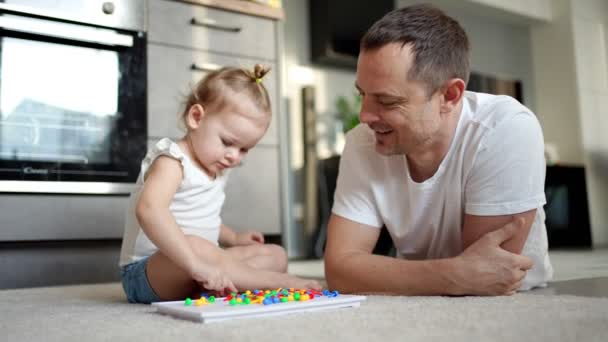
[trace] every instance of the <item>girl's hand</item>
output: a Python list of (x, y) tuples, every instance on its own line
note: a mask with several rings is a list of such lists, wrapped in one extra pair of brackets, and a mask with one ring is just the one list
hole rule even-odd
[(241, 245), (240, 246), (256, 244), (263, 244), (264, 242), (264, 238), (262, 233), (255, 231), (245, 231), (247, 232), (242, 232), (236, 233), (235, 244), (233, 245), (237, 246)]

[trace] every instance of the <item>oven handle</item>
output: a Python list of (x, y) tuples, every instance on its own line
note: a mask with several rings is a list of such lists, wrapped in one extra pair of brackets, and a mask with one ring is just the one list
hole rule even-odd
[(90, 27), (105, 27), (107, 26), (93, 24), (88, 22), (76, 20), (60, 14), (55, 12), (42, 10), (18, 5), (8, 4), (0, 1), (0, 12), (7, 14), (11, 14), (23, 16), (38, 19), (43, 19), (60, 22), (74, 24), (82, 25)]
[(12, 17), (0, 16), (0, 27), (5, 29), (24, 33), (40, 35), (50, 37), (67, 39), (71, 40), (113, 46), (118, 46), (133, 47), (133, 37), (130, 35), (118, 33), (112, 30), (85, 26), (73, 26), (73, 24), (58, 23), (45, 21), (46, 22), (39, 21), (38, 23), (43, 25), (33, 25), (32, 19), (20, 17)]

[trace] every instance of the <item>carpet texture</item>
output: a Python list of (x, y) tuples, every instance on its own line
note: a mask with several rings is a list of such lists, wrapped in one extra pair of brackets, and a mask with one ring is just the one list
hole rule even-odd
[(151, 306), (126, 303), (120, 284), (104, 284), (11, 290), (0, 291), (0, 339), (4, 341), (202, 341), (320, 341), (343, 342), (372, 341), (561, 341), (608, 341), (608, 298), (593, 298), (564, 295), (519, 294), (509, 297), (396, 297), (370, 296), (359, 308), (315, 313), (303, 313), (284, 316), (202, 324), (180, 320), (158, 314)]

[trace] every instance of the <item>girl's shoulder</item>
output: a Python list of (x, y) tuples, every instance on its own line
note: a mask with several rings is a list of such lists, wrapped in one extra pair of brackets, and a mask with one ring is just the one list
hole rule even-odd
[(148, 170), (157, 159), (162, 156), (166, 156), (170, 158), (175, 160), (181, 164), (183, 168), (187, 167), (188, 162), (187, 157), (177, 143), (172, 140), (168, 138), (163, 138), (157, 142), (149, 148), (145, 158), (142, 162), (142, 170), (144, 175), (147, 174)]
[(163, 138), (154, 144), (150, 149), (146, 158), (150, 166), (159, 156), (166, 156), (177, 160), (181, 165), (183, 173), (183, 176), (187, 183), (209, 185), (207, 184), (220, 183), (225, 183), (227, 179), (227, 173), (219, 176), (213, 179), (196, 166), (189, 155), (183, 150), (179, 143), (174, 141), (169, 138)]
[(183, 161), (186, 157), (185, 153), (181, 149), (178, 144), (169, 138), (163, 138), (154, 144), (148, 153), (148, 157), (153, 160), (159, 156), (164, 155)]

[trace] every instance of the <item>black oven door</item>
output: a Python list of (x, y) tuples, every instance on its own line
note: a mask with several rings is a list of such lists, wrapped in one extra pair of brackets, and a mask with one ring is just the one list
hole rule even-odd
[(140, 161), (146, 150), (146, 74), (145, 33), (84, 24), (70, 21), (19, 15), (14, 13), (0, 13), (0, 192), (101, 193), (127, 193), (138, 175)]

